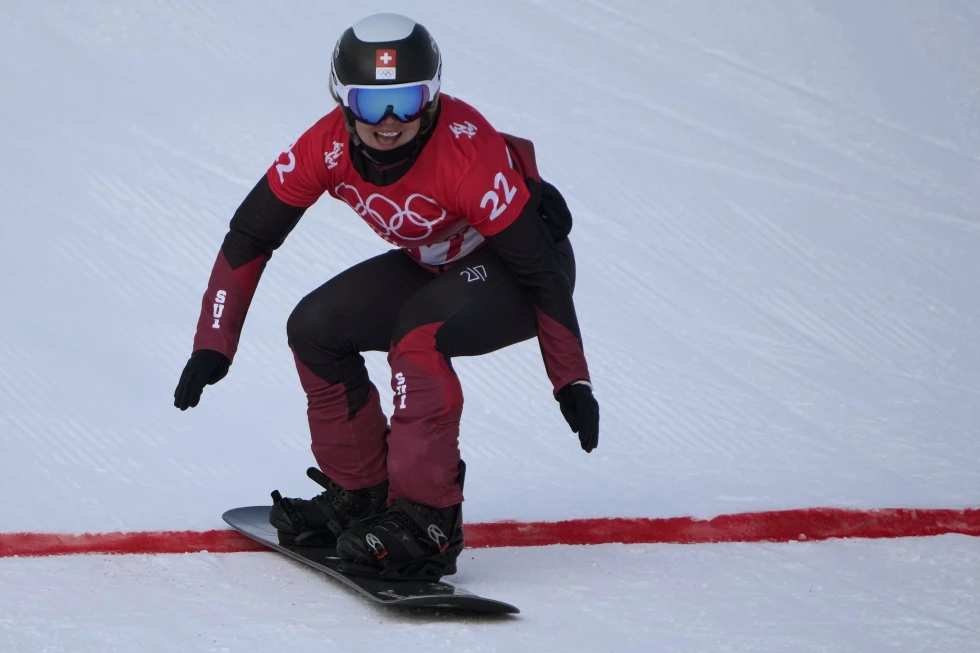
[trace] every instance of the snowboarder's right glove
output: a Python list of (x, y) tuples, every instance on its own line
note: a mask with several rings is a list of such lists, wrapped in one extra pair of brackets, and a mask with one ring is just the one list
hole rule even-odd
[(198, 405), (204, 386), (216, 383), (226, 376), (230, 366), (230, 360), (222, 353), (212, 350), (203, 349), (193, 352), (184, 369), (174, 395), (174, 405), (182, 411)]
[(597, 447), (599, 431), (599, 406), (593, 394), (591, 385), (586, 382), (573, 382), (560, 389), (556, 396), (560, 404), (560, 410), (573, 432), (578, 434), (583, 451), (590, 452)]

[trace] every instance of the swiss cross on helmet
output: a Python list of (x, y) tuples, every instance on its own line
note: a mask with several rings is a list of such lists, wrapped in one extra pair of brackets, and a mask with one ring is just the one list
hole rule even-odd
[(402, 122), (408, 122), (420, 117), (438, 97), (441, 74), (441, 55), (435, 40), (424, 26), (405, 16), (391, 13), (383, 13), (366, 17), (346, 30), (338, 40), (331, 59), (331, 90), (344, 109), (349, 118), (370, 124), (378, 124), (390, 115)]

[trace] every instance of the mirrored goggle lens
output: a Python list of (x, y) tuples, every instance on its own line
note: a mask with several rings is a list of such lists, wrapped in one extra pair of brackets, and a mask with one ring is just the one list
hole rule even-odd
[(405, 87), (393, 88), (389, 87), (357, 88), (350, 89), (348, 97), (348, 105), (356, 117), (365, 122), (375, 124), (380, 123), (389, 112), (397, 119), (404, 122), (415, 119), (429, 100), (428, 88), (423, 84)]

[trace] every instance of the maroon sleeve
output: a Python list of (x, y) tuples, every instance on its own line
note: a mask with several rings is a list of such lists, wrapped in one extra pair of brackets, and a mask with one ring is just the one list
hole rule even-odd
[(570, 382), (590, 379), (570, 284), (562, 269), (555, 244), (538, 211), (541, 188), (531, 142), (506, 135), (496, 137), (481, 148), (479, 157), (470, 168), (459, 187), (457, 201), (469, 221), (486, 239), (490, 247), (514, 273), (518, 281), (529, 293), (536, 307), (538, 338), (545, 366), (555, 393)]
[(272, 254), (284, 241), (308, 207), (315, 203), (324, 192), (329, 181), (323, 154), (323, 143), (330, 126), (329, 115), (308, 129), (288, 149), (283, 151), (248, 195), (234, 215), (212, 269), (207, 288), (202, 300), (193, 349), (212, 349), (234, 358), (246, 315), (265, 266)]
[(262, 177), (235, 213), (213, 266), (207, 289), (202, 299), (201, 309), (192, 350), (211, 349), (225, 354), (230, 360), (234, 359), (246, 315), (261, 275), (274, 250), (279, 247), (304, 213), (306, 208), (292, 206), (279, 199), (270, 189), (267, 177)]
[(512, 223), (498, 233), (486, 238), (489, 245), (514, 273), (520, 283), (530, 294), (535, 305), (539, 345), (547, 372), (555, 393), (569, 383), (581, 380), (590, 381), (590, 377), (570, 285), (561, 267), (553, 241), (536, 209), (537, 199), (533, 196)]

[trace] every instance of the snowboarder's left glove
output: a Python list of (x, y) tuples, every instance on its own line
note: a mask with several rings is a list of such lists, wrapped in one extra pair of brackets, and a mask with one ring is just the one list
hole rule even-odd
[(560, 409), (565, 419), (573, 432), (578, 434), (582, 449), (589, 453), (598, 446), (599, 426), (599, 406), (593, 394), (591, 384), (581, 381), (564, 386), (559, 390), (556, 396), (560, 404)]

